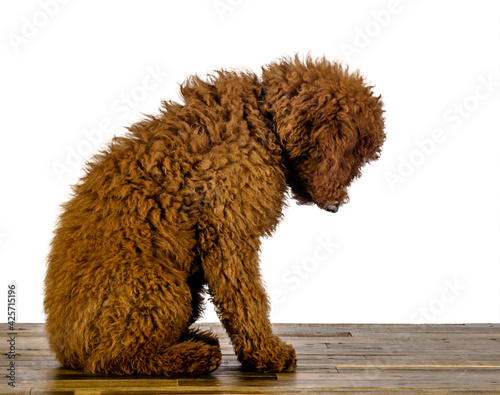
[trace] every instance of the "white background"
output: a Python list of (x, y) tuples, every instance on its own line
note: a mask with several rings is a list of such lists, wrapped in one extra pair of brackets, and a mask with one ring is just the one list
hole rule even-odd
[[(68, 199), (71, 187), (82, 174), (79, 158), (87, 159), (110, 138), (141, 117), (141, 113), (156, 113), (161, 99), (178, 99), (178, 86), (187, 76), (223, 67), (245, 67), (259, 73), (261, 66), (282, 55), (307, 54), (340, 60), (361, 71), (384, 97), (388, 137), (380, 160), (368, 166), (350, 190), (351, 202), (334, 215), (313, 207), (297, 207), (293, 201), (274, 237), (264, 241), (261, 257), (263, 274), (273, 301), (271, 318), (275, 322), (440, 322), (500, 322), (499, 191), (499, 6), (497, 1), (283, 1), (246, 0), (194, 1), (83, 1), (29, 0), (21, 2), (3, 2), (0, 7), (1, 51), (0, 236), (1, 290), (0, 321), (6, 322), (6, 284), (17, 282), (19, 322), (42, 322), (43, 281), (48, 247), (60, 204)], [(209, 304), (204, 320), (217, 320)]]

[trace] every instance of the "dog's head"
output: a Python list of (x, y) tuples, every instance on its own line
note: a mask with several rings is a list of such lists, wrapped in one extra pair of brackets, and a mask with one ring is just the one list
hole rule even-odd
[(295, 198), (302, 204), (314, 203), (326, 210), (336, 212), (339, 206), (348, 201), (347, 188), (355, 177), (359, 177), (361, 167), (366, 163), (378, 158), (385, 138), (383, 112), (381, 98), (373, 95), (371, 86), (367, 85), (358, 72), (350, 73), (339, 64), (332, 63), (323, 58), (315, 61), (308, 58), (302, 63), (296, 56), (294, 60), (287, 58), (263, 68), (263, 84), (269, 111), (274, 120), (276, 132), (284, 149), (288, 170), (287, 178)]

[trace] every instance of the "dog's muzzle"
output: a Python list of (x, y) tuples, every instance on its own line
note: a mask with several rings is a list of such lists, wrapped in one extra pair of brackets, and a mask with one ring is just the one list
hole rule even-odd
[(336, 204), (332, 204), (325, 207), (324, 209), (329, 212), (336, 213), (338, 211), (339, 207), (339, 203), (334, 203)]

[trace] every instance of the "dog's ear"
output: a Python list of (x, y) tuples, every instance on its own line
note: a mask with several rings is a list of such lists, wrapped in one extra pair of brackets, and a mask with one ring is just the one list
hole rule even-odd
[(359, 86), (351, 87), (347, 95), (333, 93), (333, 98), (326, 94), (327, 100), (321, 99), (317, 106), (312, 106), (308, 116), (311, 127), (310, 135), (312, 147), (316, 147), (316, 159), (317, 167), (315, 175), (309, 178), (309, 191), (314, 200), (328, 205), (332, 204), (331, 200), (342, 203), (348, 200), (346, 189), (353, 179), (360, 176), (363, 165), (378, 158), (385, 138), (383, 112), (381, 98), (373, 95), (370, 87), (362, 86), (362, 80), (358, 80)]
[[(336, 109), (334, 119), (324, 124), (313, 124), (310, 134), (311, 140), (311, 154), (309, 168), (314, 169), (314, 173), (307, 177), (308, 189), (314, 201), (321, 206), (327, 206), (346, 202), (347, 195), (343, 187), (349, 184), (351, 179), (358, 175), (358, 159), (354, 153), (358, 144), (358, 130), (352, 119), (341, 110)], [(331, 113), (324, 114), (325, 118), (333, 117)]]

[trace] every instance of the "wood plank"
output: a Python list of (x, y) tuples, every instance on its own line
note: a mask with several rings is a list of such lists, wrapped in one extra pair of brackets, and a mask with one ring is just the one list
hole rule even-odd
[[(49, 395), (54, 394), (77, 394), (81, 395), (114, 394), (292, 394), (300, 393), (363, 394), (500, 394), (500, 324), (425, 325), (345, 324), (274, 324), (274, 331), (297, 349), (298, 365), (294, 373), (262, 374), (243, 371), (220, 324), (201, 324), (201, 329), (210, 329), (219, 336), (223, 353), (222, 366), (214, 373), (197, 377), (167, 377), (89, 375), (80, 370), (62, 369), (50, 349), (42, 324), (19, 324), (16, 333), (16, 366), (18, 374), (15, 391), (8, 389), (5, 375), (0, 382), (0, 393)], [(7, 344), (3, 340), (0, 344), (0, 369), (6, 369), (10, 361), (6, 358)], [(7, 337), (8, 328), (6, 324), (0, 324), (0, 337)]]

